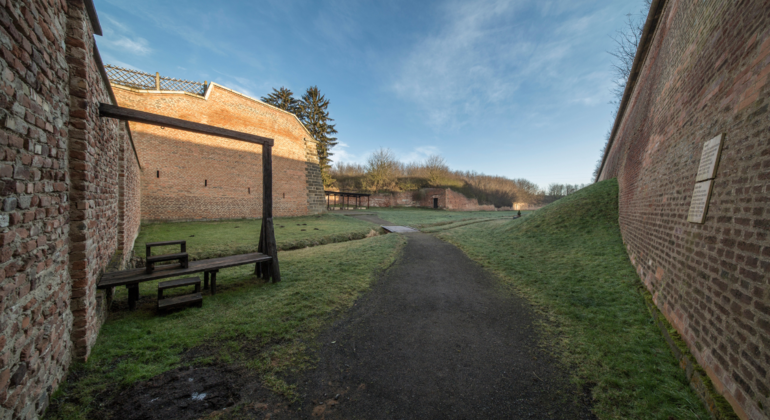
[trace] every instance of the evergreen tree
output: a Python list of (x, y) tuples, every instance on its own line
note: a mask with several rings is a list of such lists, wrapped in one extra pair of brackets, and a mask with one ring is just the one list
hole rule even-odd
[(300, 108), (300, 102), (293, 97), (293, 91), (282, 86), (280, 89), (273, 88), (273, 92), (266, 97), (261, 98), (262, 101), (269, 104), (292, 113), (299, 116)]
[(337, 133), (333, 124), (329, 123), (335, 120), (329, 118), (328, 106), (329, 102), (321, 93), (316, 85), (307, 89), (306, 93), (302, 97), (300, 103), (300, 118), (314, 139), (319, 142), (318, 147), (319, 160), (324, 186), (329, 186), (333, 181), (330, 174), (330, 167), (332, 154), (329, 150), (337, 144), (337, 138), (330, 136)]

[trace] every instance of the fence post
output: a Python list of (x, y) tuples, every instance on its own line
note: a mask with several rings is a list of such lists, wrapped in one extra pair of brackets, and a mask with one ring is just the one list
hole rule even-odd
[(156, 90), (160, 90), (160, 79), (159, 72), (156, 72), (155, 79), (155, 84)]

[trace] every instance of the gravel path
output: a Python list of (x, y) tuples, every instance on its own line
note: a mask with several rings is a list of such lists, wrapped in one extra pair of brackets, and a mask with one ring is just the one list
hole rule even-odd
[(532, 323), (535, 316), (526, 302), (498, 291), (496, 279), (454, 246), (427, 234), (406, 234), (408, 242), (401, 256), (368, 293), (358, 301), (346, 318), (336, 323), (320, 337), (319, 362), (316, 369), (306, 373), (299, 390), (305, 403), (302, 417), (356, 419), (574, 419), (593, 418), (584, 395), (578, 395), (568, 381), (568, 373), (537, 347), (538, 337)]

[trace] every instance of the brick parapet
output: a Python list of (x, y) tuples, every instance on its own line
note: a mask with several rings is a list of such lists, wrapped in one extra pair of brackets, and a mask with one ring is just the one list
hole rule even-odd
[(69, 310), (70, 279), (67, 270), (68, 256), (67, 133), (69, 106), (65, 50), (61, 40), (65, 39), (67, 3), (35, 1), (17, 2), (1, 1), (0, 6), (0, 130), (0, 189), (2, 196), (0, 221), (0, 419), (33, 417), (46, 409), (49, 395), (62, 379), (70, 362), (72, 316)]
[[(142, 221), (180, 220), (211, 220), (262, 217), (262, 179), (261, 146), (232, 140), (135, 123), (131, 123), (132, 134), (143, 169), (142, 184)], [(215, 84), (211, 84), (204, 97), (179, 93), (163, 93), (124, 88), (114, 84), (114, 89), (119, 105), (131, 108), (250, 133), (274, 139), (273, 156), (274, 215), (279, 216), (297, 216), (324, 211), (322, 192), (317, 192), (318, 182), (314, 178), (313, 162), (308, 160), (307, 130), (293, 115)]]
[[(667, 1), (627, 108), (622, 115), (614, 143), (608, 153), (600, 179), (618, 178), (620, 189), (620, 227), (629, 256), (661, 311), (682, 336), (693, 355), (742, 419), (767, 419), (770, 415), (770, 254), (770, 144), (767, 137), (770, 132), (770, 15), (765, 1), (729, 2), (690, 2), (671, 0)], [(726, 135), (705, 223), (697, 224), (686, 222), (703, 143), (721, 133)]]

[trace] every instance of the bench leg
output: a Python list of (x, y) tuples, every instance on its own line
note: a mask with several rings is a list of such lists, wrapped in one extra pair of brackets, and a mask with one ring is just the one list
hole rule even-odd
[(201, 290), (201, 286), (199, 281), (198, 283), (196, 283), (194, 287), (194, 291), (195, 293), (199, 293)]
[(158, 301), (162, 300), (163, 298), (163, 289), (158, 289)]
[(207, 271), (205, 272), (204, 273), (204, 284), (203, 289), (205, 290), (209, 289), (209, 272)]
[(211, 274), (211, 285), (210, 283), (211, 289), (211, 295), (215, 295), (216, 293), (216, 283), (217, 271), (212, 271)]
[(136, 303), (139, 298), (139, 291), (138, 284), (133, 284), (135, 285), (127, 285), (128, 295), (128, 301), (129, 309), (133, 311), (136, 307)]

